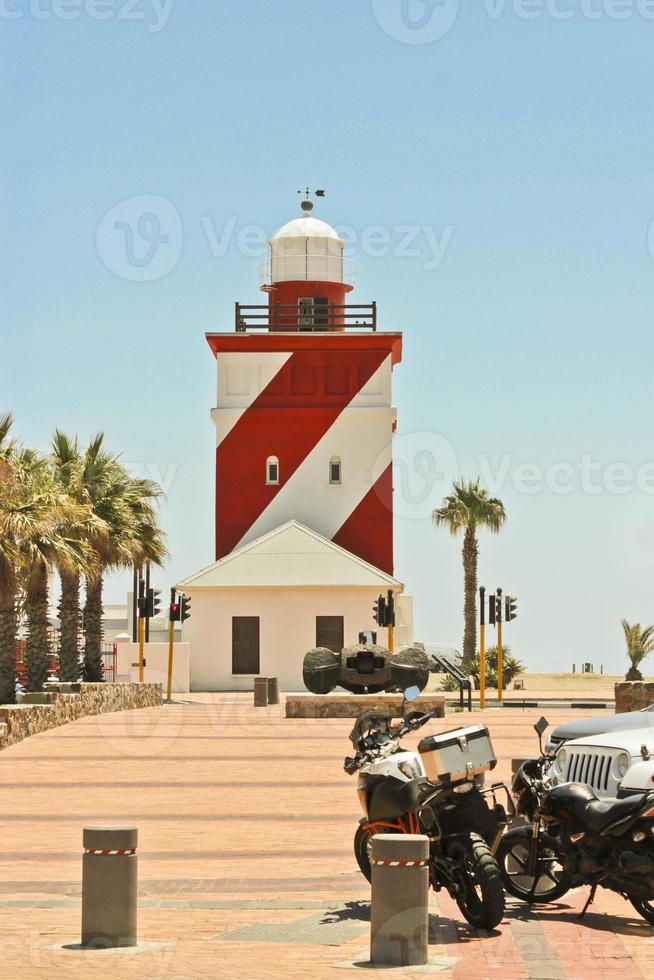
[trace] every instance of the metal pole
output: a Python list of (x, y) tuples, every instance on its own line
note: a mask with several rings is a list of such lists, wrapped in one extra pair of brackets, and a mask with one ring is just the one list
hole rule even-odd
[(480, 677), (479, 681), (480, 685), (480, 709), (483, 710), (485, 706), (485, 668), (486, 664), (485, 645), (485, 587), (481, 586), (479, 590), (480, 596)]
[(394, 651), (394, 626), (389, 624), (388, 629), (388, 648), (391, 653), (395, 652)]
[(144, 677), (144, 619), (139, 617), (139, 682), (143, 683)]
[(173, 664), (174, 638), (174, 621), (169, 621), (169, 639), (168, 662), (167, 696), (167, 700), (171, 701), (172, 686)]
[(133, 575), (133, 588), (132, 611), (132, 641), (136, 644), (138, 636), (138, 623), (137, 606), (140, 571), (138, 567), (134, 564)]
[[(148, 561), (146, 564), (146, 596), (148, 595), (150, 587), (150, 577), (151, 563)], [(148, 614), (145, 620), (145, 642), (149, 643), (150, 635), (150, 618)]]
[(498, 694), (498, 700), (501, 706), (503, 698), (503, 667), (502, 644), (502, 605), (501, 601), (502, 593), (502, 588), (497, 588), (497, 595), (499, 599), (497, 615), (497, 672)]

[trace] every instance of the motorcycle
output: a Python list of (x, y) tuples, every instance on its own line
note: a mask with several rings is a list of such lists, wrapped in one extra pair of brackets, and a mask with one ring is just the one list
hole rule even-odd
[(577, 783), (554, 784), (549, 778), (548, 770), (556, 755), (542, 753), (542, 735), (548, 726), (544, 718), (535, 727), (541, 741), (541, 756), (521, 764), (513, 779), (512, 788), (517, 813), (526, 818), (527, 824), (508, 831), (499, 843), (496, 854), (505, 889), (510, 894), (528, 903), (548, 903), (560, 898), (571, 888), (586, 884), (592, 887), (581, 917), (594, 900), (598, 886), (623, 894), (643, 918), (654, 925), (654, 790), (630, 795), (622, 799), (600, 800), (588, 785)]
[[(400, 724), (393, 727), (391, 713), (374, 708), (359, 718), (350, 736), (357, 754), (345, 759), (344, 768), (348, 774), (358, 773), (358, 795), (364, 814), (354, 837), (354, 851), (360, 870), (371, 881), (371, 840), (378, 833), (423, 834), (429, 838), (430, 884), (436, 891), (447, 890), (469, 923), (479, 929), (492, 930), (501, 922), (504, 912), (504, 893), (500, 873), (493, 852), (506, 826), (506, 812), (496, 795), (501, 788), (509, 799), (507, 787), (497, 783), (484, 792), (481, 788), (484, 772), (494, 767), (495, 759), (487, 730), (480, 725), (459, 729), (423, 739), (416, 752), (403, 750), (399, 741), (407, 734), (418, 731), (435, 716), (435, 712), (405, 714)], [(416, 688), (405, 691), (405, 703), (414, 700), (420, 692)], [(485, 798), (490, 795), (493, 803), (492, 809)]]

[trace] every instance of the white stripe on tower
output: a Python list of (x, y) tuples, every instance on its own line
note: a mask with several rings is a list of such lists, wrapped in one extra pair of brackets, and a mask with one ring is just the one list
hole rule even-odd
[(222, 352), (218, 359), (218, 385), (217, 408), (213, 409), (211, 414), (216, 428), (216, 447), (221, 443), (241, 417), (251, 406), (260, 393), (281, 369), (293, 354), (289, 352), (257, 352), (255, 365), (251, 354), (239, 352)]

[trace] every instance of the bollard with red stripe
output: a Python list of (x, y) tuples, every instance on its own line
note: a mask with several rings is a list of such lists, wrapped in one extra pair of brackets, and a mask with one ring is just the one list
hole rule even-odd
[(137, 862), (138, 829), (133, 826), (91, 826), (83, 828), (82, 923), (82, 946), (89, 948), (117, 948), (137, 945), (137, 889), (138, 885)]
[(371, 963), (378, 966), (422, 966), (428, 964), (428, 901), (429, 879), (429, 839), (423, 835), (384, 834), (373, 836), (371, 840), (372, 853), (371, 858), (372, 873), (371, 884)]

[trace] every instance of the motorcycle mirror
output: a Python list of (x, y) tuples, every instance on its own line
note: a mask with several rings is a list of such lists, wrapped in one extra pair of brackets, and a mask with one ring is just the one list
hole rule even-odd
[(421, 692), (419, 687), (414, 686), (407, 688), (404, 692), (404, 700), (407, 702), (411, 702), (415, 701), (419, 697)]
[(534, 728), (539, 738), (539, 747), (541, 755), (543, 754), (542, 741), (542, 736), (549, 726), (549, 723), (545, 717), (541, 716), (534, 726)]

